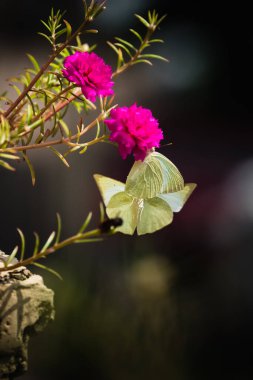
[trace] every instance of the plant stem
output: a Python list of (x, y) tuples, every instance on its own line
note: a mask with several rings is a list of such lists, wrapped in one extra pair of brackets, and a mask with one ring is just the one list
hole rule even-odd
[(80, 240), (84, 240), (88, 238), (94, 238), (98, 236), (101, 236), (102, 234), (100, 229), (95, 229), (84, 233), (79, 233), (62, 241), (62, 242), (56, 244), (50, 247), (44, 251), (37, 254), (21, 261), (15, 264), (11, 265), (7, 267), (0, 267), (0, 272), (12, 270), (20, 267), (21, 266), (26, 266), (30, 264), (31, 264), (39, 259), (49, 255), (62, 248), (72, 244), (79, 241)]

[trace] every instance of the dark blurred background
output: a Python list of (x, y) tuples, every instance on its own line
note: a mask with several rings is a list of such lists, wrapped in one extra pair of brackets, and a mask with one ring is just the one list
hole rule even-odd
[[(130, 105), (134, 102), (152, 110), (165, 134), (164, 144), (173, 142), (159, 150), (177, 165), (187, 182), (196, 182), (198, 187), (182, 211), (176, 216), (172, 225), (154, 234), (141, 237), (130, 237), (118, 234), (99, 243), (68, 248), (47, 259), (47, 264), (59, 271), (64, 278), (63, 282), (46, 273), (42, 274), (47, 285), (55, 290), (56, 320), (45, 331), (30, 342), (30, 369), (24, 380), (61, 379), (118, 380), (141, 379), (204, 380), (215, 379), (244, 380), (253, 379), (252, 327), (253, 309), (252, 242), (253, 211), (252, 94), (252, 57), (253, 42), (251, 13), (244, 3), (201, 2), (126, 1), (108, 0), (107, 9), (95, 22), (101, 33), (89, 41), (98, 43), (97, 51), (109, 63), (115, 65), (113, 53), (104, 42), (116, 35), (127, 39), (130, 26), (143, 31), (134, 17), (134, 12), (145, 16), (148, 9), (156, 9), (167, 16), (156, 36), (166, 41), (154, 51), (169, 58), (170, 63), (155, 61), (153, 67), (137, 65), (120, 77), (115, 85), (118, 105)], [(89, 211), (94, 211), (92, 226), (97, 225), (99, 196), (91, 174), (100, 173), (124, 181), (133, 162), (131, 158), (123, 162), (115, 149), (108, 145), (97, 145), (82, 156), (70, 156), (71, 169), (67, 169), (49, 151), (35, 152), (30, 155), (37, 172), (37, 184), (32, 187), (28, 170), (24, 164), (19, 164), (15, 174), (1, 170), (1, 229), (0, 234), (1, 250), (8, 252), (19, 242), (15, 227), (21, 227), (32, 244), (33, 231), (38, 231), (45, 239), (55, 226), (55, 214), (59, 211), (63, 220), (65, 237), (76, 231)], [(67, 10), (66, 18), (75, 26), (80, 21), (82, 0), (46, 0), (42, 2), (1, 0), (0, 5), (1, 22), (0, 27), (0, 91), (8, 86), (5, 78), (19, 73), (29, 63), (24, 53), (31, 52), (43, 63), (49, 53), (49, 45), (35, 32), (43, 30), (39, 20), (47, 18), (51, 7)], [(69, 122), (76, 122), (75, 116)]]

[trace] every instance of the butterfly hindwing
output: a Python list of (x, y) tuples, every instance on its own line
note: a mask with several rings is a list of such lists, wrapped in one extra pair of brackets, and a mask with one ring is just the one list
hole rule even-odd
[(171, 193), (161, 194), (157, 197), (164, 200), (171, 208), (173, 212), (179, 212), (182, 208), (196, 187), (197, 185), (193, 183), (189, 183), (184, 186), (183, 190), (177, 192)]
[(162, 199), (158, 197), (153, 197), (155, 198), (143, 200), (141, 205), (139, 203), (138, 221), (137, 226), (137, 231), (138, 235), (142, 235), (148, 233), (152, 233), (168, 225), (172, 222), (173, 218), (173, 213), (169, 205)]
[(107, 214), (109, 218), (122, 218), (123, 222), (122, 226), (117, 227), (117, 231), (127, 234), (133, 235), (137, 225), (138, 211), (138, 204), (135, 198), (123, 191), (113, 195), (108, 204), (106, 210)]

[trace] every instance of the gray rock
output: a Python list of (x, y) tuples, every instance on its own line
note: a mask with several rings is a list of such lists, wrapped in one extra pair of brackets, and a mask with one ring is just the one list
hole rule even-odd
[[(53, 291), (44, 285), (42, 277), (38, 275), (33, 275), (25, 266), (20, 268), (8, 271), (0, 272), (0, 378), (5, 378), (18, 376), (26, 371), (28, 366), (28, 342), (31, 336), (42, 331), (50, 321), (54, 319)], [(5, 259), (7, 256), (0, 252), (1, 257)], [(4, 263), (0, 261), (0, 267)]]

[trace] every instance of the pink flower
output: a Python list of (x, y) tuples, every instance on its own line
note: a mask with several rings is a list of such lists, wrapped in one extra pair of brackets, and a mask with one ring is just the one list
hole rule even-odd
[(111, 111), (110, 118), (104, 121), (111, 132), (110, 139), (118, 144), (120, 154), (124, 160), (129, 154), (133, 153), (135, 160), (141, 160), (143, 161), (148, 151), (154, 147), (159, 147), (161, 141), (163, 137), (163, 131), (158, 127), (159, 123), (153, 116), (150, 110), (141, 107), (137, 107), (135, 104), (129, 107), (119, 107)]
[(83, 95), (88, 99), (93, 102), (96, 100), (96, 96), (100, 95), (105, 96), (114, 94), (112, 87), (114, 83), (111, 81), (112, 73), (111, 67), (105, 64), (104, 60), (98, 56), (94, 53), (82, 52), (77, 52), (65, 58), (64, 63), (65, 70), (62, 70), (63, 75), (70, 81), (81, 87)]

